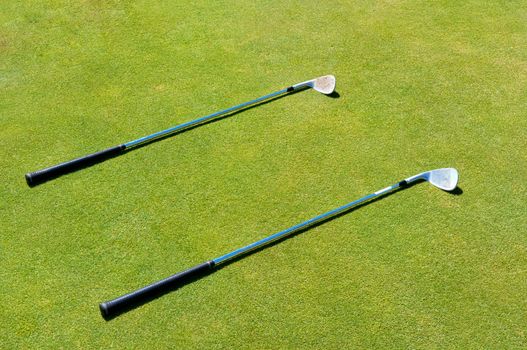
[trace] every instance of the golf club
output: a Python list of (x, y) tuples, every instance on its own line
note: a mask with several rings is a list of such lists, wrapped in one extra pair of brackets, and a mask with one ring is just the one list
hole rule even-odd
[(323, 94), (329, 95), (334, 91), (336, 82), (334, 75), (326, 75), (314, 79), (299, 83), (255, 99), (214, 113), (167, 129), (160, 131), (114, 147), (65, 162), (40, 170), (25, 174), (27, 184), (31, 187), (68, 173), (84, 168), (117, 156), (127, 151), (144, 145), (151, 142), (199, 125), (217, 118), (221, 116), (284, 94), (311, 88)]
[(413, 176), (347, 204), (322, 214), (255, 242), (214, 259), (208, 261), (159, 281), (140, 289), (107, 302), (103, 302), (99, 306), (103, 318), (110, 319), (124, 312), (149, 301), (212, 272), (222, 265), (262, 247), (340, 214), (359, 204), (421, 180), (427, 181), (436, 187), (446, 191), (452, 191), (457, 187), (458, 173), (455, 168), (444, 168), (421, 173)]

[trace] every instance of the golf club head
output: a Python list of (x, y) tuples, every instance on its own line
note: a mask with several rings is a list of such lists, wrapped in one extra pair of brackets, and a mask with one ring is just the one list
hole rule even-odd
[(328, 95), (332, 93), (335, 89), (336, 84), (336, 80), (334, 76), (332, 75), (327, 75), (315, 79), (314, 78), (312, 87), (317, 91), (324, 94)]
[(453, 168), (441, 168), (443, 169), (438, 169), (428, 172), (426, 178), (428, 182), (429, 182), (436, 187), (446, 191), (451, 191), (455, 189), (457, 185), (459, 175), (457, 170)]

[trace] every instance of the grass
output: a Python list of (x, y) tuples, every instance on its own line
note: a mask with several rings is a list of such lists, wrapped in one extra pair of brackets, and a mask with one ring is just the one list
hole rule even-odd
[[(527, 137), (527, 8), (523, 1), (393, 1), (281, 2), (198, 1), (191, 3), (147, 1), (4, 1), (0, 6), (0, 179), (1, 268), (0, 273), (0, 342), (3, 348), (329, 348), (525, 348), (527, 318), (526, 157)], [(422, 184), (397, 193), (239, 261), (210, 276), (108, 322), (99, 317), (98, 303), (222, 254), (421, 171), (442, 167), (457, 167), (463, 194), (454, 196)], [(340, 98), (332, 99), (311, 91), (298, 93), (145, 147), (95, 166), (30, 189), (26, 186), (23, 174), (150, 133), (324, 74), (335, 74)]]

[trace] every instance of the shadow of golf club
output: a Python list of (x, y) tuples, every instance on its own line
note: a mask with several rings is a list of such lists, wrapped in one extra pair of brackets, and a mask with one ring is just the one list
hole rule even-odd
[[(350, 208), (349, 209), (331, 217), (329, 217), (303, 229), (296, 232), (288, 236), (283, 237), (277, 240), (272, 242), (265, 246), (260, 247), (249, 252), (247, 254), (241, 255), (233, 259), (218, 267), (216, 271), (220, 270), (228, 265), (246, 257), (247, 256), (258, 252), (265, 249), (270, 248), (277, 244), (281, 243), (281, 242), (294, 237), (302, 233), (317, 227), (330, 221), (339, 218), (363, 207), (371, 204), (381, 200), (406, 189), (414, 186), (419, 183), (425, 180), (419, 180), (415, 182), (404, 186), (363, 203)], [(455, 189), (449, 192), (444, 192), (457, 196), (462, 194), (463, 192), (460, 187), (456, 187)]]
[(456, 188), (450, 192), (452, 194), (457, 196), (463, 194), (463, 190), (458, 186), (456, 186)]
[(207, 125), (212, 124), (219, 121), (230, 118), (238, 114), (245, 112), (254, 108), (259, 107), (283, 98), (289, 96), (294, 95), (304, 90), (299, 90), (297, 91), (293, 91), (286, 94), (277, 96), (261, 102), (243, 108), (213, 119), (206, 121), (176, 132), (161, 137), (153, 140), (152, 141), (135, 147), (129, 150), (130, 151), (144, 147), (156, 142), (164, 140), (172, 137), (195, 129)]
[[(105, 320), (109, 321), (125, 313), (152, 301), (164, 295), (179, 289), (200, 279), (206, 276), (246, 257), (272, 247), (284, 241), (328, 222), (329, 221), (339, 218), (344, 215), (385, 198), (405, 189), (411, 187), (420, 182), (422, 182), (422, 180), (397, 189), (366, 202), (350, 208), (348, 210), (327, 218), (292, 234), (281, 238), (266, 245), (247, 252), (223, 264), (215, 269), (206, 271), (199, 275), (188, 279), (182, 284), (170, 289), (163, 290), (155, 294), (134, 302), (115, 313), (110, 316), (103, 316)], [(454, 195), (459, 195), (464, 192), (457, 186), (456, 189), (450, 192)]]
[(229, 261), (217, 268), (217, 271), (222, 269), (227, 266), (246, 257), (247, 256), (261, 251), (265, 249), (270, 248), (284, 241), (294, 237), (300, 234), (315, 228), (328, 222), (339, 218), (363, 207), (364, 206), (377, 202), (407, 188), (414, 186), (418, 182), (402, 187), (363, 203), (350, 208), (347, 210), (333, 216), (329, 217), (314, 224), (296, 232), (288, 236), (283, 237), (277, 240), (272, 242), (265, 246), (260, 247), (237, 257)]
[(162, 290), (151, 295), (149, 295), (141, 299), (128, 304), (126, 306), (110, 315), (103, 314), (103, 318), (107, 321), (109, 321), (143, 305), (151, 302), (163, 296), (186, 286), (212, 273), (220, 270), (250, 255), (255, 254), (265, 249), (273, 247), (282, 242), (321, 225), (329, 221), (336, 219), (368, 204), (375, 202), (402, 190), (402, 188), (396, 190), (371, 200), (371, 201), (360, 204), (336, 215), (328, 218), (294, 233), (288, 236), (283, 237), (266, 245), (247, 252), (225, 263), (213, 270), (210, 270), (203, 274), (194, 277), (188, 280), (183, 284), (168, 290)]
[(336, 98), (340, 98), (340, 95), (335, 89), (331, 94), (325, 95), (331, 98), (338, 99)]
[[(116, 157), (125, 155), (131, 151), (142, 148), (143, 147), (166, 139), (206, 125), (220, 121), (224, 119), (232, 117), (238, 114), (280, 99), (304, 91), (302, 90), (297, 90), (271, 98), (267, 100), (256, 103), (224, 115), (189, 127), (149, 141), (145, 143), (129, 149), (125, 149), (118, 153), (110, 155), (106, 155), (92, 159), (88, 161), (84, 160), (83, 163), (76, 163), (75, 167), (58, 172), (52, 175), (48, 175), (47, 178), (39, 180), (33, 183), (27, 182), (30, 188), (35, 187), (65, 175), (73, 173), (83, 169), (89, 168), (95, 165)], [(64, 163), (75, 162), (82, 157)], [(335, 98), (331, 93), (330, 97)]]

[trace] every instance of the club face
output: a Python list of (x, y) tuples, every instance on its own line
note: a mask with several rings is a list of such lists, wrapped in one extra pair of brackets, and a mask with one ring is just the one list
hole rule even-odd
[(332, 93), (335, 89), (336, 84), (336, 80), (334, 76), (332, 75), (327, 75), (315, 79), (314, 81), (313, 88), (317, 91), (327, 95)]
[(428, 177), (428, 181), (433, 185), (443, 190), (447, 191), (451, 191), (455, 189), (457, 185), (458, 179), (458, 173), (456, 169), (452, 168), (444, 168), (442, 169), (438, 169), (430, 171)]

